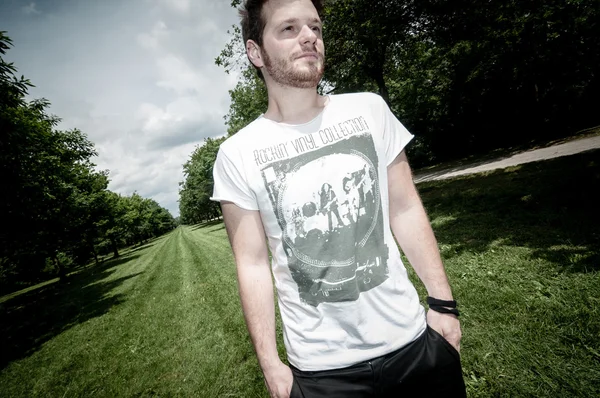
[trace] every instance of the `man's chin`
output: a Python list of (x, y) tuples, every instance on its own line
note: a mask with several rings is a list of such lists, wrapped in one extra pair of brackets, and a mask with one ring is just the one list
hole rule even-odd
[(319, 74), (317, 75), (305, 76), (301, 77), (299, 76), (295, 79), (294, 80), (295, 86), (298, 88), (316, 88), (321, 80), (323, 74)]
[(271, 75), (274, 81), (280, 85), (298, 88), (316, 88), (321, 80), (323, 73), (323, 68), (317, 68), (313, 65), (294, 65), (293, 69), (288, 69), (286, 73), (272, 73)]
[(302, 66), (297, 68), (294, 75), (297, 79), (310, 81), (315, 80), (320, 81), (323, 75), (324, 71), (321, 65), (308, 65)]

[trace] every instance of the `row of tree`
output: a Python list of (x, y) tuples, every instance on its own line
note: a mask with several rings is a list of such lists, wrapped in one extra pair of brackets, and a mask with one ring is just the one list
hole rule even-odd
[[(597, 32), (600, 18), (600, 3), (596, 0), (489, 0), (484, 2), (475, 0), (326, 0), (323, 16), (326, 57), (326, 72), (320, 89), (330, 94), (370, 90), (379, 93), (388, 103), (392, 110), (417, 138), (408, 151), (414, 165), (419, 166), (498, 148), (567, 136), (581, 129), (600, 124), (597, 101), (600, 90), (600, 36)], [(248, 66), (239, 28), (231, 29), (231, 40), (215, 61), (227, 71), (242, 71), (239, 83), (230, 93), (232, 106), (225, 117), (229, 134), (234, 134), (266, 110), (266, 88)], [(238, 7), (242, 0), (232, 0), (232, 7)]]
[[(361, 91), (377, 92), (386, 100), (395, 114), (417, 138), (408, 148), (412, 165), (417, 167), (496, 149), (568, 136), (584, 128), (600, 124), (597, 99), (600, 95), (600, 36), (597, 32), (600, 19), (600, 2), (596, 0), (490, 0), (483, 2), (475, 0), (326, 0), (323, 15), (327, 67), (319, 91), (332, 94)], [(267, 106), (267, 89), (248, 63), (239, 27), (230, 29), (231, 39), (215, 62), (227, 71), (240, 73), (240, 81), (230, 93), (231, 104), (225, 119), (228, 135), (233, 135), (265, 111)], [(183, 223), (195, 223), (213, 217), (219, 210), (209, 199), (213, 184), (211, 171), (220, 141), (208, 139), (204, 146), (198, 147), (184, 166), (185, 177), (180, 194), (180, 211)], [(242, 0), (231, 0), (232, 7), (238, 7)]]
[(177, 225), (170, 213), (153, 200), (142, 198), (137, 194), (122, 196), (108, 190), (108, 172), (96, 170), (91, 158), (96, 155), (93, 143), (78, 129), (63, 131), (56, 129), (59, 119), (46, 113), (50, 102), (42, 99), (30, 101), (26, 99), (31, 83), (22, 76), (18, 78), (13, 64), (5, 62), (3, 56), (10, 47), (11, 42), (4, 32), (0, 33), (0, 170), (3, 180), (2, 198), (0, 205), (0, 287), (9, 288), (20, 282), (30, 283), (56, 275), (64, 276), (71, 267), (85, 264), (100, 255), (112, 253), (117, 256), (120, 247), (143, 242), (172, 229)]

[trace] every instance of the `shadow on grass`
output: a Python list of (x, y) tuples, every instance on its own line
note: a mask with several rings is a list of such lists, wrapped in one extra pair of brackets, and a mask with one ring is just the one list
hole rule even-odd
[(440, 245), (452, 245), (452, 251), (442, 253), (446, 257), (453, 257), (464, 251), (481, 252), (489, 250), (492, 244), (499, 244), (532, 248), (532, 256), (550, 261), (562, 271), (587, 272), (600, 269), (600, 175), (600, 151), (596, 151), (545, 161), (527, 164), (486, 174), (420, 184), (418, 188), (430, 216), (434, 223), (434, 229)]
[(222, 230), (226, 228), (225, 227), (223, 224), (221, 227), (210, 230), (209, 233), (214, 233)]
[(194, 225), (192, 231), (196, 231), (196, 230), (213, 226), (223, 222), (223, 220), (221, 219), (215, 219), (210, 221), (202, 223), (201, 223)]
[(138, 258), (141, 254), (126, 254), (116, 259), (107, 261), (95, 267), (91, 267), (69, 277), (64, 281), (47, 285), (41, 288), (20, 295), (0, 304), (0, 338), (1, 344), (0, 369), (4, 369), (10, 362), (29, 356), (40, 348), (43, 344), (71, 327), (106, 313), (109, 309), (122, 301), (120, 295), (108, 296), (110, 292), (126, 280), (139, 275), (139, 273), (107, 282), (98, 282), (106, 278), (115, 271), (116, 267), (123, 265)]
[(156, 242), (156, 238), (153, 238), (144, 244), (140, 246), (127, 251), (122, 254), (127, 255), (128, 255), (132, 253), (138, 252), (138, 251), (146, 249), (153, 246)]

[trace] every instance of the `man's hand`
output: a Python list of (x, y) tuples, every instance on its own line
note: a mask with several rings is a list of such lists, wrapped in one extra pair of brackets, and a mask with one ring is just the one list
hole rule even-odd
[(441, 335), (460, 353), (460, 341), (462, 336), (460, 327), (460, 323), (457, 317), (452, 314), (445, 314), (434, 311), (430, 309), (427, 313), (427, 324)]
[(265, 382), (271, 398), (289, 398), (293, 383), (293, 376), (290, 368), (281, 361), (278, 364), (264, 371)]

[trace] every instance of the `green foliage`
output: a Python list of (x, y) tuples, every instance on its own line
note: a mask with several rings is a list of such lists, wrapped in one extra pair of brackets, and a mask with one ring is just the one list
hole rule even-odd
[(229, 91), (231, 99), (231, 103), (229, 111), (225, 117), (225, 122), (228, 127), (227, 131), (230, 136), (236, 133), (258, 117), (266, 111), (268, 103), (268, 99), (266, 87), (264, 83), (258, 76), (252, 67), (248, 67), (242, 71), (242, 77), (234, 89)]
[[(0, 172), (3, 177), (3, 199), (0, 203), (0, 211), (3, 221), (0, 225), (0, 287), (10, 289), (17, 283), (30, 283), (48, 278), (52, 274), (65, 276), (69, 268), (86, 264), (92, 255), (98, 262), (98, 250), (106, 245), (103, 241), (108, 240), (114, 253), (118, 255), (118, 246), (126, 242), (141, 242), (175, 227), (173, 217), (155, 202), (137, 197), (121, 198), (108, 190), (108, 171), (97, 171), (91, 160), (96, 154), (93, 143), (79, 130), (60, 131), (55, 129), (59, 119), (46, 113), (49, 103), (46, 99), (27, 101), (26, 96), (31, 83), (23, 77), (17, 79), (15, 66), (0, 57)], [(144, 204), (135, 210), (143, 215), (133, 221), (126, 218), (126, 210), (136, 207), (128, 202)], [(4, 32), (0, 32), (0, 54), (4, 55), (12, 43)]]
[[(20, 78), (15, 77), (16, 69), (13, 63), (6, 63), (2, 57), (0, 57), (0, 106), (5, 107), (23, 105), (25, 104), (24, 97), (28, 93), (28, 88), (33, 86), (30, 81), (21, 76)], [(5, 31), (0, 31), (0, 55), (6, 54), (6, 52), (12, 45), (11, 39), (7, 36)]]
[(113, 257), (119, 257), (119, 247), (142, 244), (154, 237), (159, 236), (175, 228), (176, 224), (175, 220), (169, 212), (152, 199), (143, 198), (135, 192), (130, 196), (123, 196), (107, 190), (103, 194), (102, 201), (103, 211), (102, 216), (96, 224), (97, 229), (101, 238), (97, 245), (99, 254), (113, 253)]
[(210, 200), (213, 190), (214, 184), (212, 170), (220, 145), (225, 140), (225, 136), (217, 139), (207, 138), (202, 146), (197, 146), (190, 158), (183, 166), (185, 180), (180, 183), (180, 200), (179, 200), (181, 223), (186, 224), (193, 224), (212, 219), (220, 215), (220, 209), (218, 204)]
[[(336, 93), (359, 91), (377, 91), (389, 104), (393, 111), (417, 138), (408, 149), (413, 165), (419, 166), (488, 151), (492, 149), (569, 136), (581, 129), (600, 124), (596, 103), (600, 88), (600, 51), (600, 37), (597, 33), (600, 9), (597, 0), (559, 0), (526, 2), (493, 0), (484, 3), (472, 0), (443, 1), (437, 0), (338, 0), (327, 2), (323, 13), (326, 56), (326, 70), (323, 83), (325, 91)], [(230, 92), (232, 101), (226, 119), (231, 134), (248, 124), (266, 104), (264, 86), (247, 73), (242, 75), (238, 86)], [(233, 28), (231, 40), (215, 62), (229, 71), (242, 69), (247, 62), (239, 30)], [(240, 5), (237, 0), (231, 6)]]
[(123, 219), (123, 223), (125, 228), (125, 238), (128, 244), (144, 243), (151, 238), (162, 234), (175, 228), (174, 220), (167, 210), (163, 208), (154, 200), (143, 198), (135, 192), (129, 197), (124, 197), (120, 199), (124, 202), (122, 206), (126, 209)]
[[(0, 254), (0, 277), (4, 278), (25, 273), (35, 277), (43, 268), (46, 258), (53, 258), (60, 274), (64, 270), (57, 253), (76, 252), (85, 243), (79, 239), (84, 231), (91, 226), (87, 210), (89, 196), (106, 188), (107, 182), (106, 175), (93, 170), (90, 158), (95, 155), (93, 145), (79, 130), (63, 131), (53, 130), (59, 119), (47, 115), (48, 100), (25, 101), (28, 83), (24, 78), (18, 79), (14, 77), (15, 67), (0, 59), (1, 90), (0, 125), (3, 132), (0, 143), (0, 171), (4, 178), (5, 195), (0, 207), (4, 220), (0, 232), (2, 247)], [(7, 48), (7, 41), (1, 47)]]
[(219, 55), (215, 60), (215, 64), (218, 66), (223, 67), (228, 74), (233, 71), (243, 70), (248, 64), (246, 63), (247, 59), (245, 52), (244, 44), (242, 42), (241, 27), (234, 25), (226, 32), (232, 36)]
[(432, 88), (439, 102), (438, 106), (417, 107), (418, 119), (428, 123), (414, 123), (415, 131), (430, 143), (432, 152), (442, 159), (518, 144), (537, 139), (549, 139), (574, 133), (579, 129), (597, 124), (599, 120), (591, 101), (598, 93), (598, 67), (600, 59), (595, 48), (600, 44), (598, 36), (594, 31), (598, 17), (597, 1), (587, 0), (573, 2), (557, 1), (534, 2), (498, 1), (488, 2), (485, 7), (474, 1), (465, 0), (456, 2), (424, 1), (418, 3), (419, 13), (426, 16), (422, 36), (429, 44), (427, 62), (419, 69), (431, 72)]
[(385, 77), (388, 68), (393, 64), (395, 52), (409, 41), (414, 33), (414, 27), (419, 22), (414, 15), (413, 1), (361, 0), (337, 0), (328, 4), (324, 11), (323, 17), (327, 67), (324, 79), (335, 88), (331, 91), (339, 93), (369, 90), (378, 92), (389, 103), (390, 96)]

